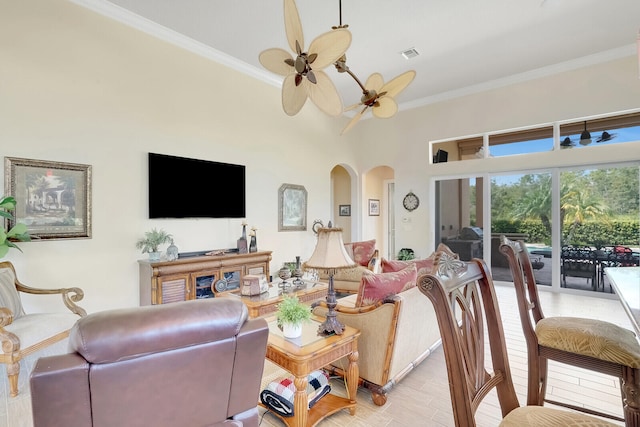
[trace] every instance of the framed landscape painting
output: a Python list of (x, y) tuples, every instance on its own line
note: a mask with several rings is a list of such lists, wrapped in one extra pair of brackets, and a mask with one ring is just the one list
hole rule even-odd
[(8, 224), (9, 229), (16, 223), (24, 223), (32, 239), (91, 238), (91, 166), (87, 165), (28, 159), (5, 157), (5, 194), (16, 199), (15, 219)]

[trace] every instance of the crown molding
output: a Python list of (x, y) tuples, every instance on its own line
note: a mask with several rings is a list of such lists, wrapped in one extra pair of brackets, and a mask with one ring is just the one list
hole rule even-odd
[(181, 48), (226, 66), (232, 69), (276, 87), (281, 87), (283, 78), (248, 64), (220, 51), (152, 21), (114, 4), (104, 0), (68, 0), (71, 2), (109, 18)]
[[(155, 37), (259, 80), (275, 87), (281, 87), (283, 78), (267, 71), (248, 64), (231, 56), (156, 23), (105, 0), (68, 0), (71, 2)], [(515, 84), (533, 80), (630, 56), (639, 55), (640, 41), (622, 47), (575, 59), (486, 82), (436, 94), (431, 96), (399, 104), (399, 111), (408, 110)]]

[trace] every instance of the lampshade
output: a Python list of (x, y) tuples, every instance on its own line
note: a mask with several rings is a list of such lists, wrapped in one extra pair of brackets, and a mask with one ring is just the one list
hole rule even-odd
[(326, 299), (326, 305), (328, 309), (325, 321), (319, 325), (318, 333), (325, 335), (336, 334), (341, 335), (344, 331), (344, 324), (338, 321), (335, 309), (337, 305), (336, 293), (333, 283), (333, 277), (336, 270), (354, 267), (356, 265), (347, 252), (344, 246), (341, 228), (332, 228), (329, 222), (329, 227), (323, 228), (319, 228), (317, 232), (318, 238), (315, 250), (310, 259), (305, 263), (305, 267), (314, 269), (327, 270), (329, 275), (328, 288)]
[(356, 265), (347, 252), (345, 248), (342, 236), (342, 228), (318, 228), (318, 240), (314, 251), (311, 257), (305, 264), (306, 268), (321, 269), (341, 269), (354, 267)]

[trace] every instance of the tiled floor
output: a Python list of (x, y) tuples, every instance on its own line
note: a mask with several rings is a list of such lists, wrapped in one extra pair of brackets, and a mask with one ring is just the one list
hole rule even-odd
[[(355, 417), (345, 410), (335, 414), (320, 422), (320, 426), (339, 426), (360, 427), (453, 426), (453, 421), (444, 358), (441, 347), (404, 378), (390, 393), (387, 403), (380, 407), (374, 405), (368, 390), (360, 389), (358, 393), (358, 407)], [(576, 404), (609, 411), (618, 415), (622, 414), (619, 385), (616, 379), (581, 369), (564, 366), (550, 361), (550, 376), (547, 397), (558, 399), (570, 399)], [(632, 327), (618, 301), (583, 296), (540, 292), (545, 315), (569, 315), (604, 319), (628, 328)], [(526, 394), (526, 352), (518, 317), (514, 294), (510, 283), (496, 287), (500, 303), (513, 376), (520, 401), (524, 403)], [(21, 390), (19, 404), (12, 404), (12, 399), (7, 397), (5, 387), (0, 389), (0, 426), (15, 427), (32, 427), (28, 390)], [(479, 409), (478, 421), (481, 426), (496, 426), (499, 422), (499, 411), (495, 396), (490, 396)], [(261, 427), (280, 427), (284, 423), (267, 413), (262, 419)], [(337, 380), (332, 380), (333, 392), (344, 394), (344, 386)], [(275, 367), (270, 365), (265, 374), (273, 376)], [(425, 305), (429, 303), (425, 296)]]

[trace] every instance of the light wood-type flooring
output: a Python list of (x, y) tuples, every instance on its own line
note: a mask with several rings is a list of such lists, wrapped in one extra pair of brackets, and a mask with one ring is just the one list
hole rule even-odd
[[(439, 348), (401, 381), (389, 394), (387, 403), (380, 407), (374, 405), (368, 390), (360, 388), (358, 392), (358, 406), (355, 417), (344, 410), (321, 421), (317, 426), (382, 427), (432, 426), (454, 426), (443, 349)], [(548, 397), (555, 400), (570, 401), (576, 405), (587, 406), (622, 416), (619, 383), (617, 379), (589, 371), (559, 364), (551, 361), (549, 367)], [(496, 289), (499, 299), (514, 382), (521, 404), (526, 404), (527, 361), (526, 349), (518, 316), (515, 295), (511, 283), (496, 282)], [(633, 328), (618, 300), (609, 300), (579, 295), (557, 294), (540, 292), (545, 316), (564, 315), (568, 316), (591, 317), (607, 320), (629, 329)], [(477, 417), (478, 425), (484, 427), (497, 426), (500, 421), (500, 412), (495, 392), (491, 393), (479, 409)], [(282, 422), (268, 412), (262, 419), (261, 426), (268, 427), (285, 426)], [(265, 380), (277, 377), (276, 368), (268, 362), (265, 369)], [(344, 396), (344, 386), (335, 378), (331, 383), (333, 391)], [(425, 304), (431, 304), (425, 296)]]
[[(446, 368), (441, 347), (410, 373), (390, 392), (387, 403), (380, 407), (374, 405), (367, 390), (359, 388), (357, 413), (353, 417), (345, 409), (320, 422), (318, 426), (381, 427), (431, 426), (453, 426), (453, 417), (451, 409)], [(622, 414), (619, 385), (616, 379), (588, 371), (550, 362), (550, 378), (548, 388), (548, 397), (556, 399), (571, 399), (573, 403), (608, 411), (618, 415)], [(562, 315), (593, 317), (610, 321), (630, 329), (631, 325), (619, 302), (615, 300), (600, 299), (586, 296), (540, 292), (545, 316)], [(526, 401), (526, 352), (518, 316), (514, 293), (510, 283), (495, 282), (504, 324), (512, 372), (521, 404)], [(23, 395), (19, 408), (0, 408), (0, 426), (17, 427), (32, 427), (28, 397)], [(478, 420), (480, 426), (498, 426), (500, 414), (495, 393), (487, 398), (479, 410)], [(261, 427), (279, 427), (285, 425), (269, 413), (262, 416)], [(279, 374), (275, 366), (267, 362), (264, 381), (268, 382)], [(332, 382), (333, 392), (344, 395), (344, 386), (335, 378)], [(7, 396), (1, 396), (0, 405), (9, 405)], [(425, 305), (431, 304), (425, 296)], [(28, 389), (20, 392), (28, 394)]]

